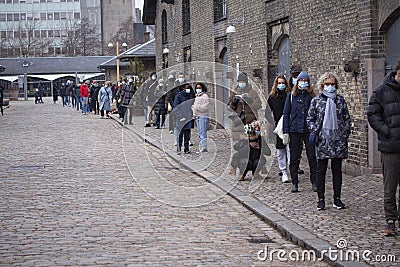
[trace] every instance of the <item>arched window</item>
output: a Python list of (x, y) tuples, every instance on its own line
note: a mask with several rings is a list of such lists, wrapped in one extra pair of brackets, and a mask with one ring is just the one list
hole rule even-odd
[(191, 33), (190, 32), (190, 27), (191, 29), (190, 22), (190, 1), (188, 0), (183, 0), (182, 3), (182, 18), (183, 34)]
[(165, 10), (163, 10), (162, 13), (162, 42), (163, 44), (168, 43), (167, 28), (167, 15)]

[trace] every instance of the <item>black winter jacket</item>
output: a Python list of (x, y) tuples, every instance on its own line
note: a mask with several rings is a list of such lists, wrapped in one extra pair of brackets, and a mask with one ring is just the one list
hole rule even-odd
[(391, 153), (400, 153), (400, 84), (394, 79), (395, 71), (387, 75), (384, 80), (382, 85), (377, 88), (373, 93), (370, 99), (367, 113), (370, 126), (378, 133), (378, 150), (382, 152)]

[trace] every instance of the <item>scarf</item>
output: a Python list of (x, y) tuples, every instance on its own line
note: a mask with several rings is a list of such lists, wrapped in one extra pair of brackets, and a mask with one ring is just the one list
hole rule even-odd
[(336, 92), (332, 93), (326, 92), (325, 90), (321, 93), (327, 97), (327, 100), (323, 122), (321, 130), (321, 135), (324, 137), (321, 139), (325, 140), (324, 144), (327, 148), (329, 144), (337, 140), (338, 134), (338, 124), (337, 117), (336, 104), (334, 100), (336, 97)]

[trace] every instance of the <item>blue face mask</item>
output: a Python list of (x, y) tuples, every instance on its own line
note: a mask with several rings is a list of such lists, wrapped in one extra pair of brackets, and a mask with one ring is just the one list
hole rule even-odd
[(286, 85), (284, 84), (278, 84), (277, 87), (278, 90), (285, 90), (286, 89)]
[(325, 85), (323, 90), (328, 93), (332, 93), (336, 92), (336, 90), (335, 86), (331, 85), (325, 86), (327, 85)]
[(294, 86), (297, 82), (297, 78), (292, 78), (292, 83)]
[(299, 89), (306, 89), (309, 85), (307, 81), (299, 81), (298, 84)]
[(245, 88), (247, 84), (244, 82), (239, 82), (238, 85), (239, 89), (243, 90)]
[(189, 89), (185, 89), (185, 92), (188, 94), (190, 94), (191, 90)]
[(196, 89), (196, 94), (201, 94), (202, 93), (202, 89)]
[(260, 131), (256, 130), (255, 133), (256, 135), (260, 135), (262, 133)]

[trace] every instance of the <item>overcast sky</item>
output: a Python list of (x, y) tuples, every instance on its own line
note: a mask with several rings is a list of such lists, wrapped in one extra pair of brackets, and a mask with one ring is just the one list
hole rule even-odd
[(140, 8), (142, 11), (143, 7), (143, 0), (135, 0), (135, 7)]

